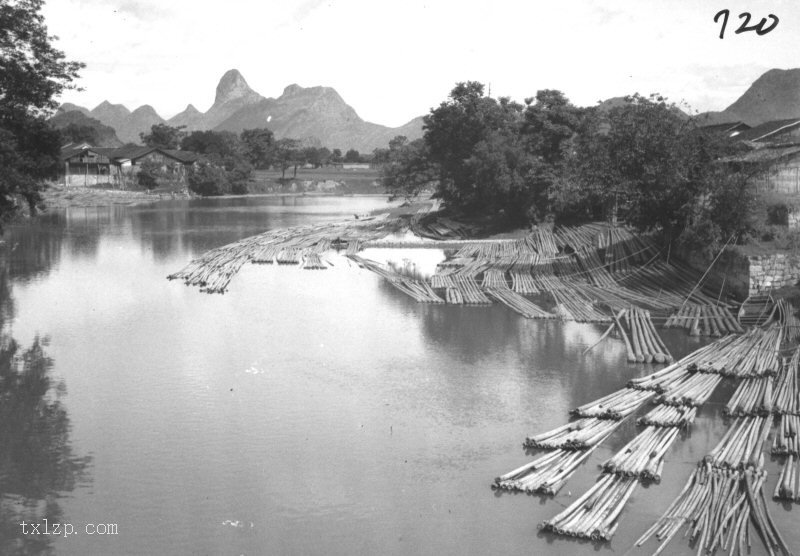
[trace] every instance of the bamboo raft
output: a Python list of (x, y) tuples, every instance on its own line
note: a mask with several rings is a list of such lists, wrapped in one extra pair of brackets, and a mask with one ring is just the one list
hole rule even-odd
[(387, 280), (392, 286), (421, 303), (445, 303), (430, 287), (425, 281), (418, 280), (403, 276), (370, 260), (361, 257), (357, 255), (349, 257), (366, 269), (371, 271)]
[(567, 424), (547, 432), (534, 436), (526, 438), (523, 447), (531, 449), (551, 449), (574, 450), (583, 450), (594, 447), (606, 439), (621, 424), (622, 420), (615, 420), (592, 418), (585, 418)]
[[(672, 362), (673, 358), (652, 324), (649, 311), (643, 310), (632, 306), (628, 309), (624, 309), (619, 315), (615, 315), (614, 319), (619, 333), (625, 343), (628, 355), (628, 361), (632, 362), (659, 363)], [(622, 317), (627, 327), (627, 333), (621, 322)]]
[(601, 467), (604, 473), (612, 473), (645, 480), (660, 482), (664, 463), (663, 457), (679, 434), (679, 428), (675, 427), (648, 426), (635, 437), (616, 454), (604, 462)]
[(781, 415), (779, 423), (773, 441), (771, 449), (771, 454), (782, 456), (788, 455), (796, 457), (800, 456), (800, 436), (797, 435), (800, 433), (800, 416), (794, 415)]
[(746, 378), (741, 381), (734, 394), (725, 407), (724, 411), (726, 415), (736, 417), (759, 415), (762, 416), (767, 416), (771, 414), (773, 409), (773, 376), (766, 376), (757, 378)]
[(800, 366), (800, 349), (796, 349), (793, 355), (787, 365), (785, 365), (779, 376), (775, 394), (774, 407), (775, 414), (791, 414), (796, 415), (800, 414), (800, 384), (798, 381), (798, 369)]
[(630, 388), (624, 388), (604, 397), (574, 409), (570, 413), (576, 416), (585, 418), (592, 417), (599, 419), (620, 420), (624, 419), (632, 414), (656, 394), (650, 391)]
[(777, 500), (785, 500), (797, 503), (800, 503), (800, 465), (797, 464), (797, 455), (789, 455), (782, 467), (776, 487), (773, 496)]
[(577, 451), (558, 449), (544, 455), (531, 462), (495, 479), (493, 489), (521, 491), (531, 494), (535, 493), (555, 495), (593, 451), (594, 447), (588, 449)]
[(618, 527), (617, 518), (639, 482), (634, 478), (615, 475), (603, 475), (595, 485), (563, 511), (551, 519), (542, 522), (542, 528), (561, 535), (577, 537), (587, 539), (609, 541)]
[(690, 335), (695, 336), (700, 335), (718, 337), (731, 333), (742, 334), (744, 330), (731, 313), (727, 307), (689, 303), (683, 306), (668, 318), (664, 325), (665, 328), (683, 328), (689, 331)]
[(715, 467), (738, 469), (748, 466), (760, 467), (759, 462), (763, 457), (762, 452), (771, 427), (771, 418), (757, 417), (745, 417), (737, 418), (717, 445), (706, 457), (706, 461)]
[(636, 541), (636, 546), (641, 546), (654, 535), (661, 543), (654, 555), (662, 553), (679, 531), (686, 526), (686, 536), (697, 544), (698, 552), (714, 553), (717, 549), (727, 550), (730, 555), (746, 556), (751, 544), (750, 523), (755, 528), (772, 555), (776, 549), (788, 556), (792, 553), (771, 518), (763, 491), (767, 473), (752, 466), (742, 470), (720, 470), (712, 468), (708, 463), (696, 468), (683, 489), (659, 520)]
[(685, 428), (692, 424), (697, 414), (697, 407), (673, 406), (658, 405), (645, 415), (637, 419), (637, 425), (644, 426), (674, 427), (679, 428)]

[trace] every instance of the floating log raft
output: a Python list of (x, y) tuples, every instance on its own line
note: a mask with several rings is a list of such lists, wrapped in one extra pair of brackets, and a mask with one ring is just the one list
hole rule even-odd
[(618, 526), (617, 519), (639, 481), (634, 478), (614, 475), (604, 475), (594, 486), (562, 512), (551, 519), (542, 523), (543, 529), (563, 535), (595, 540), (610, 541)]
[(789, 455), (782, 467), (773, 497), (777, 500), (786, 500), (800, 504), (800, 465), (797, 464), (797, 455)]
[(781, 326), (775, 325), (765, 329), (755, 328), (729, 342), (722, 344), (724, 348), (708, 354), (706, 360), (696, 363), (696, 370), (705, 373), (714, 373), (726, 376), (741, 377), (759, 377), (778, 373), (782, 368), (783, 364), (779, 350), (784, 337), (784, 330)]
[(485, 292), (490, 296), (526, 318), (533, 319), (556, 319), (557, 315), (547, 312), (526, 298), (512, 291), (507, 288), (485, 288)]
[(706, 464), (696, 469), (681, 492), (658, 521), (636, 541), (636, 546), (641, 546), (653, 535), (662, 543), (654, 554), (660, 554), (680, 530), (686, 525), (686, 536), (697, 542), (698, 552), (712, 553), (719, 547), (732, 555), (747, 556), (750, 543), (749, 524), (752, 523), (772, 555), (775, 548), (788, 556), (792, 552), (781, 536), (770, 516), (763, 492), (766, 472), (751, 467), (744, 470), (717, 470)]
[(771, 451), (772, 455), (792, 455), (796, 457), (800, 456), (800, 416), (794, 415), (785, 415), (780, 416), (780, 422), (773, 440)]
[(607, 438), (620, 425), (621, 421), (604, 419), (586, 418), (565, 425), (538, 435), (526, 438), (523, 447), (530, 448), (576, 450), (584, 450), (597, 445)]
[(445, 303), (431, 288), (426, 282), (403, 276), (375, 262), (356, 255), (349, 257), (364, 268), (373, 272), (386, 279), (392, 286), (421, 303)]
[(605, 473), (612, 473), (651, 481), (660, 482), (664, 462), (663, 457), (678, 435), (680, 431), (677, 427), (648, 426), (617, 453), (602, 464), (602, 468)]
[(697, 407), (673, 406), (658, 405), (645, 415), (637, 419), (637, 424), (643, 426), (651, 426), (685, 428), (693, 423), (697, 413)]
[(624, 388), (602, 398), (584, 405), (572, 410), (570, 413), (579, 417), (595, 417), (599, 419), (605, 419), (620, 420), (629, 416), (645, 403), (653, 397), (656, 393), (650, 391), (630, 388)]
[[(650, 316), (650, 312), (633, 306), (624, 310), (614, 319), (618, 326), (620, 334), (623, 338), (629, 350), (628, 356), (629, 360), (648, 363), (653, 362), (659, 363), (672, 362), (673, 358), (653, 326)], [(628, 329), (628, 334), (623, 327), (619, 316), (623, 317)]]
[(734, 423), (728, 430), (719, 443), (706, 457), (706, 461), (715, 467), (738, 469), (748, 466), (760, 467), (758, 462), (763, 458), (762, 451), (771, 427), (771, 418), (757, 417), (742, 417), (736, 419)]
[(773, 376), (765, 376), (767, 377), (747, 378), (743, 379), (732, 397), (726, 405), (724, 410), (726, 415), (737, 417), (757, 415), (766, 416), (772, 414), (773, 402)]
[(591, 323), (604, 323), (611, 322), (611, 316), (600, 312), (594, 308), (591, 299), (587, 298), (575, 288), (564, 286), (563, 288), (551, 290), (551, 293), (557, 301), (557, 312), (566, 320), (573, 320), (578, 322)]
[(740, 334), (745, 331), (726, 307), (711, 305), (700, 305), (692, 303), (687, 303), (669, 317), (665, 323), (664, 328), (683, 328), (689, 330), (691, 335), (708, 335), (718, 337), (730, 333)]
[(656, 400), (659, 404), (675, 406), (698, 406), (704, 404), (722, 380), (722, 375), (710, 374), (695, 373), (687, 375), (671, 384)]
[(800, 382), (798, 382), (798, 367), (800, 367), (800, 349), (796, 349), (788, 364), (784, 368), (779, 376), (775, 395), (774, 408), (775, 414), (791, 414), (796, 415), (800, 414)]
[(510, 490), (555, 495), (593, 451), (594, 447), (585, 450), (575, 451), (559, 449), (546, 454), (506, 474), (496, 478), (492, 488), (504, 490)]

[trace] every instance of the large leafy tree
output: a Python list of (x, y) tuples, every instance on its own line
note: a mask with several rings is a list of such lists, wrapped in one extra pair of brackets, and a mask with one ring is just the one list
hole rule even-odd
[(246, 129), (241, 132), (240, 139), (243, 146), (244, 153), (249, 162), (255, 167), (260, 169), (269, 167), (272, 162), (275, 140), (273, 132), (266, 128), (257, 128), (253, 129)]
[(175, 127), (162, 123), (152, 125), (150, 133), (140, 133), (140, 138), (146, 146), (159, 148), (163, 149), (174, 150), (179, 148), (182, 140), (186, 135), (185, 126), (179, 126)]
[(55, 98), (66, 89), (71, 88), (83, 64), (67, 60), (64, 53), (52, 46), (55, 37), (49, 35), (41, 11), (43, 0), (0, 0), (0, 168), (0, 218), (9, 218), (18, 208), (17, 198), (23, 198), (33, 211), (40, 199), (45, 180), (53, 176), (57, 170), (60, 142), (60, 135), (46, 124), (45, 118), (56, 106)]
[(408, 200), (415, 198), (425, 188), (436, 183), (439, 173), (438, 168), (430, 159), (424, 139), (418, 139), (409, 143), (405, 136), (398, 136), (390, 141), (388, 149), (381, 149), (387, 152), (382, 156), (381, 177), (383, 186), (392, 193), (393, 198), (402, 197)]

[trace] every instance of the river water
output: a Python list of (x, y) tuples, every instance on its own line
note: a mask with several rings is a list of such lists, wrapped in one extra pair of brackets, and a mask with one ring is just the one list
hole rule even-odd
[[(720, 387), (692, 428), (668, 453), (662, 484), (635, 490), (612, 543), (595, 544), (554, 537), (537, 528), (587, 489), (598, 476), (597, 466), (637, 433), (633, 424), (621, 427), (554, 498), (496, 493), (489, 488), (494, 477), (533, 459), (520, 448), (525, 437), (566, 423), (568, 410), (619, 388), (631, 377), (654, 371), (654, 367), (627, 364), (622, 342), (608, 339), (584, 357), (580, 352), (602, 335), (600, 326), (526, 320), (500, 306), (481, 308), (417, 304), (376, 276), (335, 255), (325, 272), (273, 265), (246, 265), (224, 295), (209, 295), (164, 278), (206, 250), (268, 229), (339, 219), (386, 205), (385, 198), (259, 198), (167, 202), (147, 206), (68, 209), (6, 229), (0, 302), (8, 354), (10, 336), (18, 343), (16, 365), (27, 363), (24, 382), (0, 381), (0, 553), (77, 555), (452, 554), (625, 554), (682, 487), (693, 467), (727, 430), (720, 408), (733, 391), (731, 383)], [(41, 523), (44, 518), (74, 526), (73, 535), (21, 535), (20, 521)], [(793, 545), (800, 546), (796, 510), (770, 503), (772, 514)], [(703, 343), (672, 331), (665, 336), (675, 356), (682, 356)], [(674, 540), (668, 554), (694, 553), (683, 540)], [(776, 481), (775, 464), (770, 463), (769, 495)], [(88, 531), (117, 529), (117, 535), (87, 535)], [(430, 267), (441, 254), (427, 252), (423, 258)]]

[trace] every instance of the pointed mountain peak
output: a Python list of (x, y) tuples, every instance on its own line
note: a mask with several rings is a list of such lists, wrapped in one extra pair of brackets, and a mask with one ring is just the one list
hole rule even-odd
[(231, 69), (226, 72), (220, 80), (216, 90), (215, 105), (223, 104), (236, 99), (251, 97), (260, 97), (257, 93), (251, 89), (244, 78), (239, 71), (235, 69)]
[(299, 85), (295, 83), (287, 86), (284, 90), (282, 96), (285, 97), (293, 96), (300, 93), (304, 91), (303, 87), (299, 86)]
[(190, 103), (187, 106), (182, 113), (186, 115), (189, 115), (200, 114), (199, 110)]
[(109, 100), (105, 100), (91, 111), (107, 111), (111, 110), (117, 112), (122, 112), (128, 114), (131, 112), (124, 105), (120, 104), (113, 104), (108, 101)]

